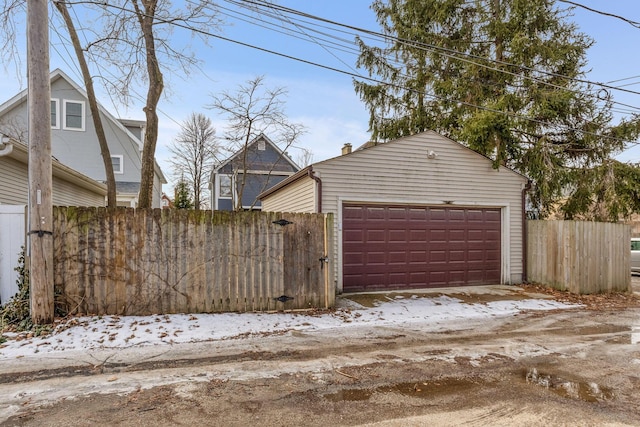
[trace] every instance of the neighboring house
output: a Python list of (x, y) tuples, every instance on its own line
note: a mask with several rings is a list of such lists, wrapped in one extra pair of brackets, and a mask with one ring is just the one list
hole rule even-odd
[[(52, 204), (63, 206), (105, 206), (106, 184), (96, 181), (86, 176), (54, 159), (52, 163)], [(0, 156), (0, 205), (27, 205), (29, 200), (28, 189), (29, 185), (28, 166), (28, 150), (27, 146), (15, 140), (11, 140), (9, 145), (11, 149), (7, 154)]]
[[(0, 142), (0, 305), (5, 303), (19, 291), (16, 282), (18, 274), (13, 270), (17, 267), (21, 249), (25, 244), (26, 238), (26, 206), (29, 202), (28, 150), (27, 146), (15, 140), (9, 140), (4, 143)], [(53, 205), (72, 206), (104, 206), (107, 190), (105, 184), (96, 181), (64, 165), (58, 161), (52, 160), (52, 201)]]
[(328, 265), (333, 266), (337, 292), (426, 288), (472, 285), (522, 283), (524, 269), (523, 200), (528, 178), (506, 168), (493, 169), (491, 160), (458, 143), (433, 132), (426, 132), (358, 150), (311, 165), (260, 195), (263, 211), (332, 213), (335, 219)]
[[(89, 177), (101, 182), (107, 181), (104, 166), (85, 90), (60, 70), (57, 69), (51, 73), (51, 145), (53, 157), (61, 163)], [(136, 207), (140, 186), (141, 154), (146, 122), (134, 120), (118, 120), (99, 105), (103, 125), (113, 164), (116, 183), (117, 201), (118, 206)], [(28, 117), (27, 90), (24, 90), (0, 106), (0, 131), (22, 141), (27, 141)], [(162, 185), (167, 182), (160, 168), (156, 163), (154, 182), (153, 207), (161, 208)]]
[(233, 210), (237, 206), (246, 210), (261, 210), (261, 204), (257, 197), (260, 193), (284, 180), (299, 171), (299, 167), (294, 163), (292, 159), (267, 137), (262, 133), (246, 146), (215, 167), (210, 176), (209, 185), (211, 197), (211, 206), (213, 210)]
[(161, 205), (162, 209), (170, 209), (174, 207), (173, 201), (164, 193), (162, 195), (161, 201)]

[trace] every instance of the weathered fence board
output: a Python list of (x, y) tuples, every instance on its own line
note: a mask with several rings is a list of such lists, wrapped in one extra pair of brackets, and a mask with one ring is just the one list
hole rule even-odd
[[(331, 307), (335, 301), (335, 294), (329, 290), (327, 268), (320, 261), (327, 253), (325, 233), (327, 221), (332, 217), (319, 214), (286, 214), (255, 212), (230, 212), (154, 210), (54, 207), (54, 264), (55, 286), (62, 309), (74, 313), (139, 315), (164, 313), (246, 311), (263, 311)], [(280, 219), (286, 219), (292, 223), (283, 227), (273, 222)], [(276, 300), (282, 295), (293, 298), (284, 303)]]
[(610, 223), (567, 221), (538, 221), (528, 220), (527, 275), (529, 281), (548, 285), (555, 288), (581, 294), (624, 291), (630, 291), (630, 230), (629, 225)]

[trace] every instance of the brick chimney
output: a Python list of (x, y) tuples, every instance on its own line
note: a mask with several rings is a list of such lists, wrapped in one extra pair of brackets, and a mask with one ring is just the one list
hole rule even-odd
[(342, 148), (342, 155), (350, 154), (352, 151), (352, 145), (349, 143), (345, 143), (343, 147)]

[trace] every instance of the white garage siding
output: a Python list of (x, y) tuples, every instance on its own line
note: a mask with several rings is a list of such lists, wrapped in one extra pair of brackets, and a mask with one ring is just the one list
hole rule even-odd
[(316, 213), (316, 185), (315, 181), (307, 176), (303, 176), (298, 179), (287, 186), (287, 190), (282, 192), (277, 192), (262, 200), (262, 207), (263, 211), (278, 212), (289, 212)]
[[(342, 207), (344, 203), (362, 204), (439, 206), (499, 208), (501, 213), (502, 233), (502, 254), (501, 283), (521, 283), (523, 268), (522, 191), (527, 182), (526, 178), (506, 168), (493, 169), (491, 160), (467, 148), (434, 132), (424, 132), (314, 164), (313, 169), (322, 182), (322, 213), (334, 213), (336, 219), (333, 235), (335, 244), (333, 253), (330, 258), (335, 270), (336, 291), (342, 292)], [(269, 197), (277, 195), (279, 199), (295, 199), (287, 186)]]
[[(52, 205), (69, 206), (105, 206), (106, 186), (91, 179), (55, 161), (51, 164), (53, 177), (52, 184)], [(22, 144), (14, 143), (13, 152), (8, 156), (0, 157), (0, 204), (19, 205), (28, 204), (28, 159), (27, 148)]]
[(28, 186), (28, 173), (26, 165), (8, 156), (0, 157), (0, 204), (22, 205), (27, 204)]

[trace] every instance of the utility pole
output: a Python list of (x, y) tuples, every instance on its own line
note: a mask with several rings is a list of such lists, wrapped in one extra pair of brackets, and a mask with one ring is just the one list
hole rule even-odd
[(51, 117), (49, 63), (48, 10), (48, 0), (28, 0), (27, 5), (27, 54), (28, 76), (29, 152), (28, 168), (29, 178), (29, 230), (28, 235), (30, 259), (29, 267), (30, 279), (30, 301), (31, 317), (34, 324), (48, 324), (53, 322), (54, 314), (52, 211)]

